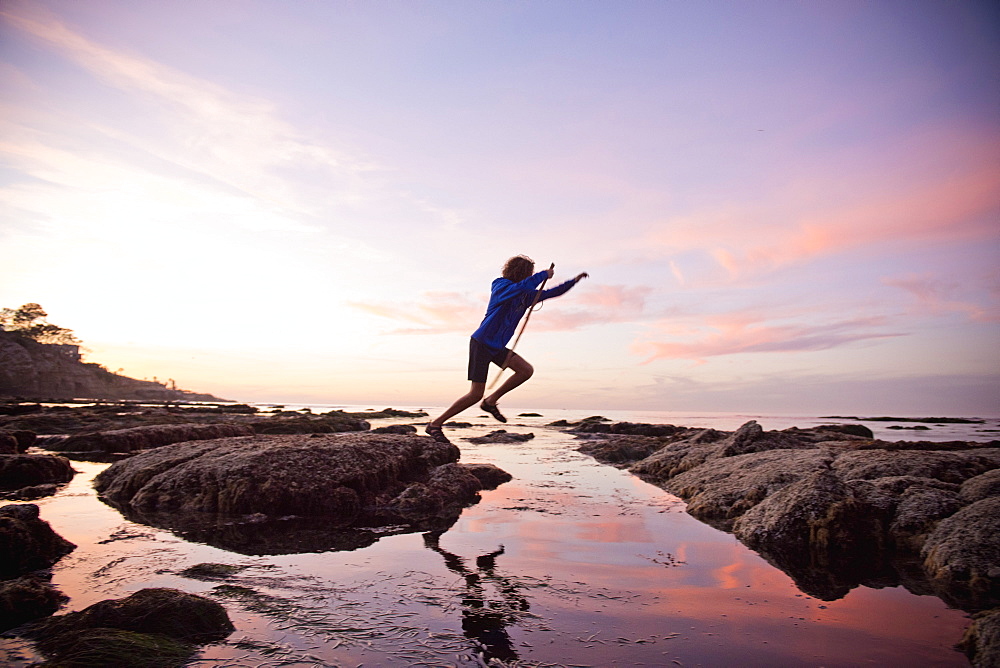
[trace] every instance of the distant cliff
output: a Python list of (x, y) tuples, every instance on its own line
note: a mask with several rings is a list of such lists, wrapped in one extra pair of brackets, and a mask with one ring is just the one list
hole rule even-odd
[(0, 331), (0, 397), (16, 397), (35, 400), (50, 399), (146, 400), (153, 401), (226, 401), (208, 394), (201, 394), (169, 388), (161, 383), (134, 379), (113, 373), (97, 364), (82, 362), (77, 345), (42, 344), (15, 333)]

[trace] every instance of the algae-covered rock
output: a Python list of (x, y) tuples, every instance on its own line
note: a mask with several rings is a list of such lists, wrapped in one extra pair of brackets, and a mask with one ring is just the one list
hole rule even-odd
[(115, 505), (147, 511), (190, 511), (272, 515), (327, 515), (350, 520), (368, 507), (376, 504), (378, 496), (399, 494), (408, 482), (428, 477), (434, 467), (459, 460), (459, 451), (454, 445), (437, 443), (429, 437), (355, 433), (343, 433), (310, 438), (292, 435), (260, 436), (183, 443), (148, 451), (111, 465), (94, 480), (101, 497)]
[(1000, 496), (1000, 468), (996, 468), (966, 480), (962, 484), (959, 494), (962, 501), (966, 503), (972, 503), (993, 496)]
[(180, 442), (211, 439), (233, 436), (251, 435), (256, 432), (251, 425), (224, 424), (191, 424), (151, 425), (74, 435), (60, 441), (54, 441), (48, 447), (53, 450), (64, 452), (131, 452), (153, 448)]
[(941, 521), (925, 541), (921, 554), (924, 561), (924, 568), (932, 579), (943, 584), (970, 608), (983, 609), (1000, 605), (1000, 497), (989, 497), (969, 505)]
[(76, 546), (58, 535), (47, 522), (41, 519), (38, 506), (33, 504), (12, 504), (0, 507), (0, 579), (14, 578), (31, 571), (50, 567), (61, 558), (73, 550)]
[(832, 466), (842, 479), (872, 479), (895, 476), (914, 476), (937, 479), (946, 482), (961, 484), (968, 479), (1000, 466), (1000, 449), (991, 448), (987, 449), (970, 449), (963, 451), (905, 451), (877, 449), (851, 451), (841, 454)]
[(0, 631), (8, 630), (29, 621), (51, 615), (57, 611), (66, 597), (47, 581), (40, 577), (25, 576), (11, 580), (0, 581)]
[(756, 452), (713, 460), (711, 465), (693, 468), (670, 479), (664, 486), (666, 490), (687, 500), (689, 513), (705, 521), (725, 523), (738, 517), (774, 493), (808, 475), (827, 464), (831, 459), (830, 452), (820, 449)]
[(15, 490), (30, 486), (51, 483), (64, 483), (72, 479), (75, 473), (69, 460), (62, 456), (43, 454), (0, 454), (0, 490)]
[(235, 630), (224, 607), (210, 599), (172, 589), (152, 588), (141, 590), (123, 599), (101, 601), (81, 611), (45, 620), (29, 631), (28, 635), (36, 641), (38, 649), (49, 658), (55, 666), (179, 666), (184, 664), (196, 649), (195, 645), (224, 639)]
[(486, 463), (469, 463), (462, 465), (464, 469), (477, 478), (483, 489), (494, 489), (500, 485), (511, 480), (512, 476), (507, 472), (492, 464)]
[(374, 433), (405, 434), (412, 434), (417, 433), (416, 427), (412, 425), (407, 425), (397, 424), (395, 425), (389, 425), (376, 428), (371, 430)]
[(101, 497), (134, 521), (167, 528), (183, 536), (247, 554), (274, 554), (352, 549), (371, 544), (388, 533), (368, 531), (372, 527), (403, 525), (403, 530), (426, 530), (455, 522), (463, 507), (478, 500), (478, 491), (489, 487), (487, 477), (496, 481), (503, 472), (456, 464), (461, 452), (453, 444), (441, 444), (426, 436), (356, 432), (324, 435), (289, 435), (245, 437), (181, 443), (150, 450), (114, 464), (97, 476), (95, 485)]
[(733, 525), (733, 533), (747, 546), (758, 551), (789, 574), (806, 593), (828, 600), (843, 596), (852, 584), (857, 584), (873, 565), (877, 566), (882, 549), (881, 538), (884, 534), (882, 517), (829, 469), (820, 469), (775, 492), (740, 517)]
[(959, 645), (959, 649), (965, 652), (974, 668), (995, 668), (1000, 665), (1000, 607), (975, 614), (972, 622)]
[(509, 444), (525, 442), (534, 438), (534, 433), (521, 434), (508, 432), (503, 429), (499, 429), (480, 437), (472, 437), (465, 439), (470, 442), (478, 444), (494, 443)]
[(589, 455), (602, 462), (612, 464), (617, 466), (629, 464), (646, 458), (664, 447), (664, 441), (656, 437), (642, 436), (610, 435), (606, 438), (596, 439), (579, 446), (578, 450), (583, 453)]

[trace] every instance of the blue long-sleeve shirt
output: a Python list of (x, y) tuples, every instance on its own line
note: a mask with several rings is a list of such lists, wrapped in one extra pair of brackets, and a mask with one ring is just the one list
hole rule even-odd
[[(493, 281), (491, 288), (491, 294), (484, 319), (479, 327), (471, 336), (491, 348), (504, 348), (513, 335), (519, 321), (531, 304), (538, 287), (546, 279), (547, 271), (543, 270), (519, 282), (515, 283), (505, 278), (498, 278)], [(540, 302), (563, 294), (577, 283), (573, 278), (555, 287), (542, 291), (539, 297)]]

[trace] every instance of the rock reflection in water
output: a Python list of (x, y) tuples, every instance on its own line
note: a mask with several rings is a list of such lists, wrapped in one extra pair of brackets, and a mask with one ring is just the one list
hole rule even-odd
[[(484, 661), (488, 663), (493, 659), (508, 662), (519, 658), (507, 631), (508, 625), (516, 623), (530, 607), (528, 600), (519, 592), (523, 587), (512, 578), (496, 574), (496, 558), (505, 552), (502, 544), (497, 550), (476, 557), (476, 571), (466, 566), (465, 559), (442, 548), (438, 542), (444, 531), (435, 531), (424, 534), (424, 543), (430, 549), (442, 555), (447, 568), (465, 579), (465, 591), (462, 601), (462, 629), (466, 636), (482, 648)], [(492, 583), (501, 595), (492, 600), (487, 597), (483, 583)]]
[(295, 517), (270, 518), (263, 515), (238, 516), (208, 513), (166, 513), (142, 512), (119, 507), (120, 512), (130, 521), (157, 528), (165, 529), (188, 541), (209, 545), (231, 552), (251, 556), (282, 555), (356, 550), (370, 546), (385, 536), (434, 530), (444, 531), (456, 522), (457, 516), (434, 518), (417, 523), (392, 522), (390, 517), (380, 522), (337, 524), (336, 519), (321, 517)]

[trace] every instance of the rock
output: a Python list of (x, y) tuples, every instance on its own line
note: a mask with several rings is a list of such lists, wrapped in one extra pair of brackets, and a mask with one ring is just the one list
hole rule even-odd
[(713, 460), (711, 466), (699, 466), (674, 477), (663, 486), (666, 490), (688, 501), (688, 513), (714, 525), (726, 525), (774, 493), (827, 465), (833, 458), (828, 451), (820, 449), (760, 452)]
[(803, 429), (796, 427), (783, 430), (783, 433), (805, 440), (816, 443), (840, 439), (846, 436), (852, 439), (873, 439), (875, 434), (865, 425), (841, 424), (829, 424)]
[(194, 645), (156, 634), (146, 634), (110, 628), (90, 628), (77, 631), (70, 631), (39, 641), (36, 647), (51, 660), (42, 665), (72, 668), (92, 668), (107, 666), (118, 668), (180, 668), (187, 665), (197, 649)]
[(662, 484), (673, 477), (705, 462), (717, 448), (716, 444), (727, 437), (726, 433), (710, 429), (689, 432), (682, 438), (668, 443), (660, 449), (634, 465), (630, 470), (641, 477), (656, 484)]
[(645, 436), (609, 436), (609, 438), (603, 438), (591, 441), (579, 447), (578, 451), (589, 455), (602, 462), (617, 465), (629, 464), (646, 458), (664, 447), (664, 442), (658, 438)]
[(64, 483), (72, 479), (75, 473), (68, 459), (60, 456), (52, 455), (19, 454), (15, 455), (0, 455), (0, 490), (14, 490), (29, 486), (50, 483)]
[(141, 590), (123, 599), (101, 601), (83, 610), (45, 620), (26, 634), (35, 640), (39, 650), (57, 665), (182, 666), (196, 650), (194, 645), (222, 640), (235, 630), (223, 606), (210, 599), (172, 589), (151, 588)]
[(4, 631), (20, 625), (55, 613), (67, 598), (48, 582), (38, 577), (24, 576), (19, 578), (0, 582), (0, 631)]
[(462, 465), (469, 473), (476, 477), (483, 489), (489, 490), (497, 488), (499, 485), (512, 480), (512, 475), (492, 464), (486, 463), (470, 463)]
[(535, 412), (524, 412), (526, 413), (522, 413), (518, 414), (518, 417), (530, 417), (537, 418), (544, 417), (540, 414)]
[(459, 460), (459, 451), (454, 445), (437, 443), (428, 437), (355, 433), (344, 433), (307, 440), (294, 435), (242, 437), (183, 443), (148, 451), (111, 465), (94, 480), (100, 497), (116, 505), (148, 510), (218, 512), (238, 514), (356, 516), (364, 506), (374, 505), (378, 496), (401, 491), (406, 481), (428, 476), (433, 467)]
[(932, 580), (943, 585), (968, 608), (983, 609), (1000, 605), (1000, 497), (989, 497), (971, 504), (941, 521), (925, 541), (921, 552), (924, 568)]
[(46, 484), (24, 487), (10, 494), (10, 498), (14, 500), (20, 500), (24, 501), (33, 500), (54, 495), (59, 489), (58, 485), (51, 484)]
[(397, 425), (390, 425), (376, 428), (371, 430), (372, 433), (391, 434), (413, 434), (417, 433), (416, 427), (412, 425), (403, 425), (399, 424)]
[(36, 434), (34, 432), (27, 430), (16, 430), (11, 433), (17, 441), (17, 453), (25, 453), (29, 447), (35, 445), (37, 438)]
[(733, 533), (747, 546), (758, 551), (793, 577), (804, 592), (826, 600), (842, 597), (851, 586), (842, 579), (855, 575), (853, 584), (857, 584), (871, 568), (872, 559), (880, 562), (883, 549), (879, 539), (885, 533), (882, 527), (883, 518), (829, 469), (820, 469), (775, 492), (742, 515), (733, 525)]
[(405, 490), (389, 503), (389, 509), (408, 520), (420, 520), (447, 515), (457, 515), (463, 506), (473, 504), (478, 498), (478, 492), (483, 488), (478, 478), (462, 465), (455, 463), (449, 463), (436, 468), (426, 483), (417, 483), (409, 485)]
[(997, 468), (966, 480), (962, 483), (959, 495), (962, 501), (967, 504), (972, 503), (993, 496), (1000, 496), (1000, 468)]
[(815, 431), (822, 432), (832, 432), (840, 434), (844, 434), (864, 438), (875, 438), (871, 429), (863, 425), (836, 424), (830, 425), (821, 425), (815, 428)]
[(1000, 607), (973, 615), (972, 622), (959, 645), (959, 649), (965, 652), (974, 668), (995, 668), (1000, 665)]
[(120, 509), (129, 518), (247, 553), (283, 553), (355, 548), (375, 542), (379, 537), (364, 527), (404, 524), (396, 532), (425, 529), (434, 513), (441, 513), (432, 526), (455, 521), (463, 506), (476, 501), (478, 491), (485, 487), (476, 474), (486, 476), (485, 469), (456, 464), (461, 452), (454, 445), (438, 443), (426, 436), (356, 432), (309, 437), (292, 435), (241, 437), (182, 443), (146, 451), (112, 465), (96, 478), (95, 485), (102, 499)]
[(932, 484), (917, 484), (909, 486), (899, 497), (891, 522), (888, 527), (889, 535), (896, 547), (902, 547), (911, 552), (919, 552), (930, 533), (936, 528), (938, 521), (952, 515), (961, 508), (962, 504), (958, 497), (957, 489), (944, 488), (945, 484), (933, 479), (926, 479)]
[(908, 451), (904, 454), (897, 451), (879, 450), (860, 450), (842, 453), (833, 464), (834, 469), (843, 480), (861, 479), (873, 479), (893, 476), (913, 476), (936, 479), (946, 482), (959, 483), (1000, 466), (1000, 449), (992, 448), (951, 452), (937, 451)]
[(19, 452), (17, 439), (12, 434), (5, 432), (0, 432), (0, 454), (16, 454)]
[(366, 431), (370, 429), (370, 423), (359, 417), (338, 411), (333, 411), (317, 416), (295, 414), (291, 417), (277, 416), (255, 420), (250, 423), (258, 434), (274, 435), (283, 434), (325, 434), (358, 431)]
[(939, 520), (954, 513), (963, 505), (958, 496), (959, 485), (931, 478), (912, 476), (891, 476), (868, 480), (854, 479), (846, 483), (857, 496), (886, 518), (887, 538), (889, 546), (903, 553), (918, 554), (927, 536), (936, 526)]
[(40, 519), (38, 506), (33, 504), (10, 504), (0, 508), (0, 579), (15, 578), (32, 571), (49, 567), (77, 547), (54, 532), (47, 522)]
[[(1000, 450), (995, 443), (883, 442), (852, 425), (766, 432), (755, 422), (748, 422), (733, 433), (689, 429), (656, 438), (615, 436), (609, 433), (595, 434), (578, 449), (602, 461), (629, 468), (631, 472), (685, 499), (690, 515), (728, 531), (794, 578), (803, 590), (824, 599), (841, 597), (858, 584), (880, 587), (903, 585), (918, 594), (936, 594), (952, 606), (974, 611), (998, 605), (997, 582), (1000, 571)], [(913, 562), (918, 555), (924, 561), (919, 573), (913, 569)]]
[(501, 443), (501, 444), (525, 442), (534, 438), (534, 433), (520, 434), (507, 432), (506, 430), (501, 429), (488, 433), (487, 435), (479, 437), (471, 437), (464, 440), (477, 444), (492, 443)]
[(789, 435), (778, 432), (766, 432), (754, 421), (750, 421), (731, 434), (708, 429), (694, 432), (688, 430), (679, 432), (680, 440), (672, 442), (632, 467), (631, 471), (652, 482), (659, 484), (709, 461), (754, 452), (790, 449), (812, 449), (813, 445)]
[(0, 415), (22, 415), (35, 412), (39, 412), (43, 409), (41, 405), (37, 403), (16, 403), (10, 403), (0, 404)]
[(184, 577), (206, 581), (211, 581), (230, 578), (248, 567), (236, 565), (215, 563), (200, 563), (182, 570), (179, 574)]
[(49, 449), (65, 452), (87, 451), (112, 452), (131, 452), (153, 448), (180, 442), (213, 439), (234, 436), (252, 435), (255, 431), (251, 425), (224, 424), (195, 424), (151, 425), (75, 435), (49, 445)]

